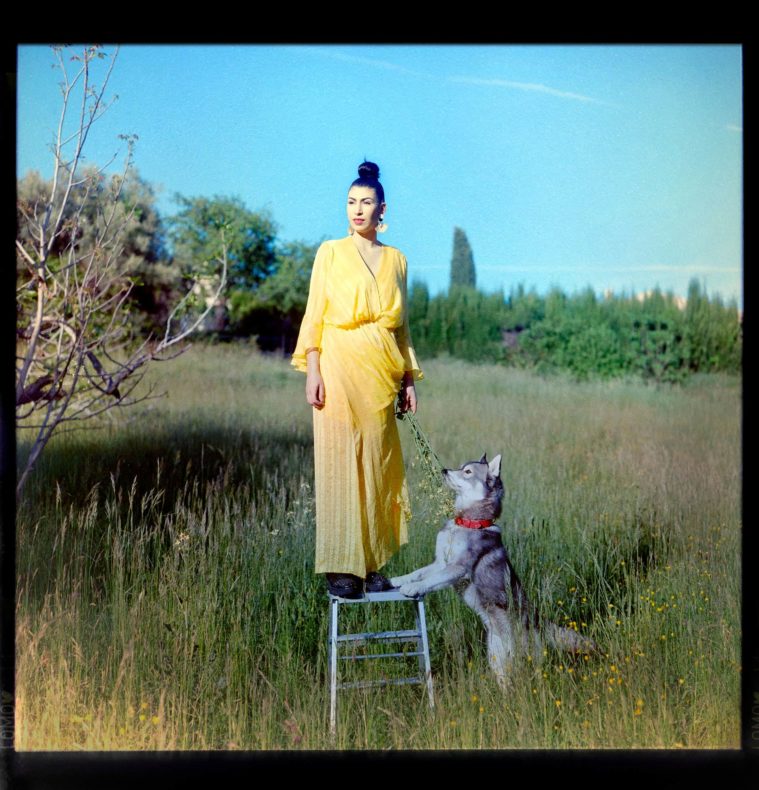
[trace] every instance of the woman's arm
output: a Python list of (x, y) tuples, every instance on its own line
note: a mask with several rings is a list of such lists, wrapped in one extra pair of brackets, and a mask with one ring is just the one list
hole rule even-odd
[(326, 286), (329, 266), (331, 261), (332, 251), (329, 243), (323, 242), (317, 252), (311, 274), (308, 298), (305, 312), (302, 320), (296, 345), (292, 358), (292, 365), (301, 372), (308, 373), (309, 366), (308, 357), (308, 352), (315, 349), (317, 353), (316, 361), (318, 370), (318, 352), (321, 346), (323, 320), (328, 303)]
[(405, 257), (401, 257), (401, 264), (402, 282), (401, 286), (402, 304), (402, 318), (401, 325), (395, 329), (396, 340), (400, 351), (404, 359), (405, 367), (403, 386), (403, 392), (409, 383), (413, 389), (414, 381), (424, 379), (423, 373), (419, 366), (410, 336), (407, 293), (407, 263)]

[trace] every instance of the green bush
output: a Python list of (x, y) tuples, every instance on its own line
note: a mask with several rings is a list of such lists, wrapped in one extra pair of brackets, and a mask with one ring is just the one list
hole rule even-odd
[(659, 383), (682, 382), (691, 372), (738, 372), (742, 362), (742, 327), (736, 304), (725, 305), (719, 296), (709, 299), (696, 280), (691, 283), (685, 307), (673, 296), (656, 289), (641, 296), (608, 296), (600, 300), (590, 288), (570, 296), (555, 287), (544, 297), (518, 286), (506, 299), (502, 293), (487, 294), (470, 287), (458, 286), (431, 298), (425, 284), (413, 283), (409, 299), (409, 315), (412, 337), (421, 357), (444, 355), (474, 361), (488, 361), (545, 371), (566, 371), (579, 380), (633, 375)]

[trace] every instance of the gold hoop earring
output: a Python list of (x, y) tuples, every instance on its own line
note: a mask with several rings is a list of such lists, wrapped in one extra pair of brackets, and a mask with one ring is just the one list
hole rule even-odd
[(380, 217), (380, 220), (377, 226), (376, 225), (376, 230), (378, 233), (382, 233), (386, 232), (388, 228), (387, 224), (383, 221), (383, 217)]

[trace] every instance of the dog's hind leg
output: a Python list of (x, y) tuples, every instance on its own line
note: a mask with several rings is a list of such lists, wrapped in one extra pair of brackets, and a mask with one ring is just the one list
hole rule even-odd
[(488, 662), (500, 686), (505, 688), (515, 653), (515, 646), (513, 636), (514, 631), (512, 622), (507, 611), (498, 606), (483, 606), (479, 595), (474, 585), (470, 585), (462, 594), (462, 598), (469, 607), (475, 611), (482, 621), (486, 631), (486, 642)]
[(500, 686), (505, 687), (514, 661), (516, 649), (514, 638), (514, 628), (508, 613), (500, 609), (496, 609), (484, 613), (483, 621), (485, 622), (487, 631), (487, 647), (489, 664)]

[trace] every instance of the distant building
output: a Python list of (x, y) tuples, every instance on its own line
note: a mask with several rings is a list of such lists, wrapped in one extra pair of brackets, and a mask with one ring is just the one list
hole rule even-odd
[[(682, 296), (671, 294), (663, 294), (667, 299), (672, 301), (678, 309), (685, 310), (687, 303), (687, 299)], [(654, 289), (650, 289), (643, 292), (635, 293), (632, 297), (637, 301), (642, 302), (654, 295)], [(608, 300), (616, 297), (615, 294), (611, 289), (606, 289), (603, 293), (603, 297)]]
[[(685, 309), (687, 305), (687, 299), (682, 296), (671, 294), (666, 294), (665, 296), (674, 303), (677, 308), (681, 310)], [(636, 300), (642, 302), (647, 298), (651, 297), (654, 293), (653, 288), (635, 295)]]

